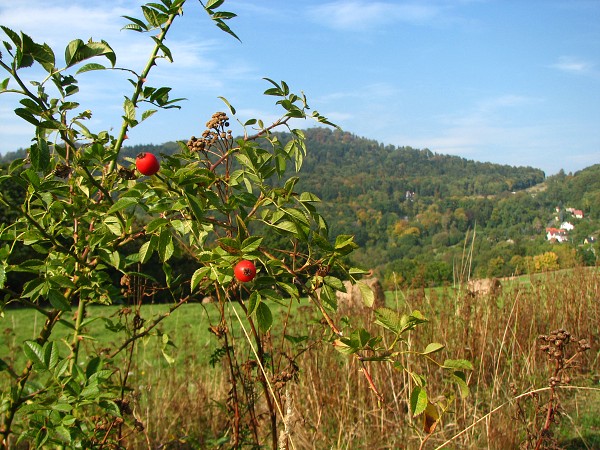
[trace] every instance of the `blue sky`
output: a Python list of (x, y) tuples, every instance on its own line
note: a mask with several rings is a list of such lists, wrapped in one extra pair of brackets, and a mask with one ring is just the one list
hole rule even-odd
[[(276, 119), (279, 109), (262, 92), (269, 86), (262, 77), (286, 81), (293, 91), (306, 93), (310, 106), (353, 134), (397, 146), (406, 145), (480, 161), (537, 167), (552, 175), (563, 169), (570, 173), (600, 162), (600, 0), (414, 0), (410, 1), (304, 0), (227, 0), (223, 8), (239, 15), (229, 23), (243, 43), (237, 41), (213, 27), (196, 0), (188, 0), (188, 9), (168, 40), (175, 62), (160, 64), (147, 81), (151, 86), (172, 86), (174, 96), (187, 98), (181, 110), (161, 111), (129, 133), (129, 144), (159, 143), (201, 134), (212, 113), (225, 108), (218, 96), (225, 96), (237, 110), (239, 119), (262, 118), (266, 123)], [(107, 40), (117, 53), (117, 65), (141, 70), (151, 47), (147, 36), (120, 30), (126, 22), (121, 15), (140, 16), (141, 1), (121, 0), (94, 2), (87, 0), (0, 0), (0, 23), (51, 45), (59, 56), (72, 38)], [(124, 72), (80, 74), (80, 104), (95, 113), (89, 125), (95, 131), (119, 127), (123, 97), (131, 92)], [(28, 145), (32, 129), (13, 115), (18, 97), (2, 93), (0, 97), (0, 153)], [(26, 76), (35, 77), (36, 72), (29, 68)], [(295, 127), (314, 126), (296, 122)]]

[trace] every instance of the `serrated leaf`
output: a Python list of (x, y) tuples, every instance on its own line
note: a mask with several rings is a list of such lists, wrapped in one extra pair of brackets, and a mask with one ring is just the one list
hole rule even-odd
[(386, 308), (379, 308), (375, 311), (376, 319), (375, 323), (397, 334), (401, 331), (400, 317), (398, 313), (392, 309)]
[(418, 416), (426, 410), (428, 403), (428, 398), (426, 390), (420, 386), (416, 386), (412, 391), (410, 397), (410, 409), (413, 417)]
[(154, 219), (147, 223), (146, 227), (146, 234), (150, 234), (167, 224), (169, 223), (168, 219), (167, 219), (161, 217)]
[(204, 208), (201, 202), (198, 198), (191, 194), (185, 193), (186, 197), (192, 213), (196, 220), (200, 222), (204, 219)]
[(242, 253), (249, 253), (254, 251), (258, 249), (262, 242), (263, 238), (259, 236), (251, 236), (247, 238), (246, 238), (241, 245), (241, 249)]
[(284, 220), (275, 224), (271, 224), (271, 226), (280, 230), (296, 235), (298, 234), (298, 229), (296, 225), (293, 222)]
[(57, 346), (55, 342), (48, 342), (44, 347), (44, 364), (47, 369), (51, 370), (57, 365), (59, 358), (59, 352)]
[(37, 365), (43, 367), (45, 366), (44, 359), (44, 352), (42, 346), (37, 343), (38, 342), (28, 340), (24, 342), (23, 350), (27, 358)]
[(141, 263), (143, 264), (148, 262), (154, 250), (154, 246), (153, 245), (152, 240), (150, 240), (146, 242), (140, 247), (139, 254), (139, 258)]
[(105, 70), (106, 68), (104, 65), (96, 63), (88, 63), (83, 66), (77, 70), (76, 74), (78, 74), (90, 71), (99, 70)]
[(142, 118), (141, 120), (143, 121), (152, 116), (153, 114), (157, 112), (157, 110), (153, 109), (149, 109), (151, 110), (147, 110), (142, 113)]
[(136, 115), (135, 106), (133, 102), (128, 98), (126, 96), (123, 107), (125, 112), (125, 117), (130, 120), (134, 122)]
[(0, 266), (0, 289), (3, 289), (5, 284), (6, 278), (6, 265), (4, 260), (3, 262)]
[(235, 116), (236, 112), (235, 108), (231, 105), (227, 99), (221, 96), (217, 97), (220, 99), (226, 104), (230, 111), (233, 116), (234, 114)]
[(103, 219), (103, 221), (104, 225), (108, 228), (110, 232), (117, 236), (121, 236), (122, 232), (121, 224), (117, 217), (112, 216), (108, 216)]
[(342, 339), (338, 339), (333, 342), (334, 348), (338, 351), (343, 354), (348, 355), (356, 353), (359, 349), (351, 345), (351, 341), (343, 338)]
[(255, 314), (258, 324), (259, 329), (265, 334), (271, 328), (273, 321), (272, 313), (270, 309), (267, 304), (261, 302), (258, 306)]

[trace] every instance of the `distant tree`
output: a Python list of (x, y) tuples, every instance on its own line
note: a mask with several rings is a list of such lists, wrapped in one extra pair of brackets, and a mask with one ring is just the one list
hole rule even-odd
[(558, 255), (554, 252), (547, 252), (540, 255), (537, 255), (533, 257), (534, 268), (536, 272), (544, 272), (549, 271), (556, 270), (560, 268), (558, 261)]

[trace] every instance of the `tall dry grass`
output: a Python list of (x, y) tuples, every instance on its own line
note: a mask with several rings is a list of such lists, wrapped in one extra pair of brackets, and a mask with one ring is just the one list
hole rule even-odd
[[(300, 368), (296, 380), (278, 386), (277, 395), (286, 419), (287, 439), (281, 448), (306, 449), (410, 449), (427, 448), (480, 449), (516, 449), (525, 441), (527, 427), (534, 423), (518, 417), (515, 396), (542, 388), (537, 395), (538, 403), (528, 401), (534, 396), (524, 396), (521, 400), (531, 419), (535, 416), (535, 405), (540, 405), (549, 376), (548, 357), (538, 349), (538, 336), (559, 328), (565, 328), (578, 338), (586, 338), (592, 347), (580, 360), (576, 371), (571, 374), (571, 385), (590, 389), (560, 389), (565, 438), (583, 439), (580, 446), (600, 435), (600, 430), (586, 429), (585, 417), (579, 415), (580, 404), (591, 402), (600, 408), (599, 380), (600, 330), (600, 274), (598, 270), (578, 269), (573, 271), (551, 273), (519, 281), (504, 281), (501, 292), (483, 295), (471, 294), (465, 289), (396, 291), (397, 305), (403, 311), (419, 309), (430, 321), (411, 336), (410, 347), (419, 351), (431, 342), (441, 342), (447, 347), (437, 358), (464, 358), (473, 362), (475, 370), (469, 374), (470, 395), (465, 399), (455, 396), (434, 433), (426, 441), (420, 418), (411, 418), (407, 401), (413, 383), (405, 372), (383, 363), (369, 363), (374, 382), (385, 397), (381, 404), (372, 393), (356, 360), (339, 354), (324, 340), (301, 353), (296, 360)], [(146, 448), (218, 448), (217, 438), (227, 433), (226, 407), (229, 385), (219, 371), (197, 364), (191, 357), (184, 368), (164, 367), (150, 378), (150, 382), (137, 390), (136, 410), (147, 429), (131, 441), (133, 447)], [(405, 357), (402, 364), (411, 370), (427, 375), (429, 390), (434, 399), (451, 388), (435, 365), (418, 358)], [(287, 333), (319, 338), (322, 328), (313, 323), (319, 318), (308, 308), (299, 308)], [(267, 423), (266, 409), (258, 396), (255, 404), (257, 421)], [(368, 328), (375, 328), (371, 312), (353, 318)], [(286, 357), (273, 360), (284, 361), (275, 371), (283, 369)], [(269, 443), (265, 426), (264, 442)], [(272, 342), (279, 342), (279, 336), (273, 336)]]

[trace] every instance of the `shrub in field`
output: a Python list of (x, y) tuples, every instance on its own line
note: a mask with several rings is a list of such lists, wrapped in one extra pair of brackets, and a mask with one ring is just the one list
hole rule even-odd
[[(0, 401), (0, 440), (5, 448), (19, 441), (41, 447), (116, 448), (126, 446), (130, 434), (143, 431), (145, 426), (131, 406), (136, 393), (128, 381), (135, 346), (150, 335), (159, 336), (168, 361), (170, 338), (157, 327), (170, 313), (144, 317), (142, 300), (158, 290), (171, 299), (170, 312), (191, 300), (213, 296), (219, 319), (209, 327), (220, 344), (211, 361), (221, 362), (231, 384), (225, 404), (229, 421), (214, 442), (237, 448), (246, 445), (287, 446), (284, 387), (298, 372), (293, 353), (285, 343), (300, 343), (305, 337), (285, 335), (285, 326), (272, 313), (275, 304), (288, 306), (307, 296), (323, 318), (323, 339), (357, 361), (375, 397), (384, 399), (368, 371), (372, 362), (385, 362), (410, 375), (415, 386), (409, 396), (412, 415), (423, 415), (426, 433), (432, 432), (438, 423), (441, 409), (431, 401), (426, 373), (415, 373), (401, 363), (407, 357), (422, 357), (446, 370), (463, 395), (468, 394), (465, 372), (472, 367), (466, 360), (437, 361), (432, 355), (444, 347), (436, 342), (416, 351), (409, 345), (408, 334), (427, 320), (418, 310), (405, 314), (384, 307), (375, 311), (377, 330), (349, 329), (344, 331), (335, 323), (336, 291), (344, 291), (343, 279), (358, 284), (368, 305), (372, 304), (372, 292), (360, 279), (363, 271), (345, 266), (342, 259), (356, 247), (352, 236), (329, 237), (327, 224), (317, 209), (319, 199), (309, 192), (296, 192), (298, 177), (288, 175), (291, 164), (298, 171), (306, 154), (303, 131), (292, 127), (292, 119), (311, 119), (334, 126), (318, 112), (310, 110), (305, 94), (294, 94), (286, 83), (267, 79), (269, 94), (282, 110), (280, 119), (267, 126), (259, 119), (240, 120), (243, 136), (235, 138), (229, 126), (237, 111), (223, 98), (227, 112), (217, 112), (209, 119), (201, 135), (179, 143), (179, 152), (158, 161), (155, 155), (139, 155), (136, 161), (123, 161), (119, 156), (128, 132), (160, 109), (179, 108), (180, 99), (171, 99), (171, 87), (151, 86), (151, 70), (160, 61), (173, 59), (165, 39), (187, 0), (163, 0), (142, 5), (143, 18), (127, 17), (126, 30), (148, 34), (155, 45), (142, 71), (117, 66), (116, 55), (107, 42), (72, 40), (64, 51), (64, 67), (58, 67), (53, 49), (5, 26), (0, 66), (9, 76), (0, 83), (0, 94), (18, 96), (20, 105), (14, 113), (36, 127), (26, 158), (15, 160), (0, 177), (0, 200), (14, 211), (15, 220), (0, 224), (0, 288), (3, 292), (2, 309), (13, 303), (35, 309), (46, 318), (38, 337), (22, 343), (27, 361), (22, 368), (0, 359), (4, 388)], [(116, 135), (89, 127), (91, 112), (77, 102), (78, 78), (88, 71), (119, 70), (129, 73), (132, 91), (124, 100), (121, 126)], [(84, 353), (80, 344), (94, 339), (85, 328), (94, 320), (89, 304), (124, 304), (116, 318), (104, 319), (107, 332), (114, 333), (114, 347)], [(203, 7), (219, 28), (237, 38), (226, 22), (236, 15), (219, 9), (224, 1), (210, 0)], [(230, 330), (230, 317), (237, 319), (253, 352), (243, 359)], [(283, 328), (282, 344), (271, 352), (264, 351), (273, 326)], [(46, 73), (40, 81), (25, 82), (21, 71), (36, 64)], [(146, 270), (151, 261), (157, 261), (163, 271), (158, 279)], [(271, 131), (286, 128), (293, 138), (283, 143)], [(56, 337), (59, 324), (71, 330), (67, 340)], [(16, 291), (10, 280), (22, 273), (25, 281)], [(284, 354), (290, 364), (284, 368), (273, 361)], [(5, 194), (16, 186), (24, 199)], [(185, 259), (186, 265), (171, 264), (176, 258)], [(235, 270), (243, 260), (246, 271)]]

